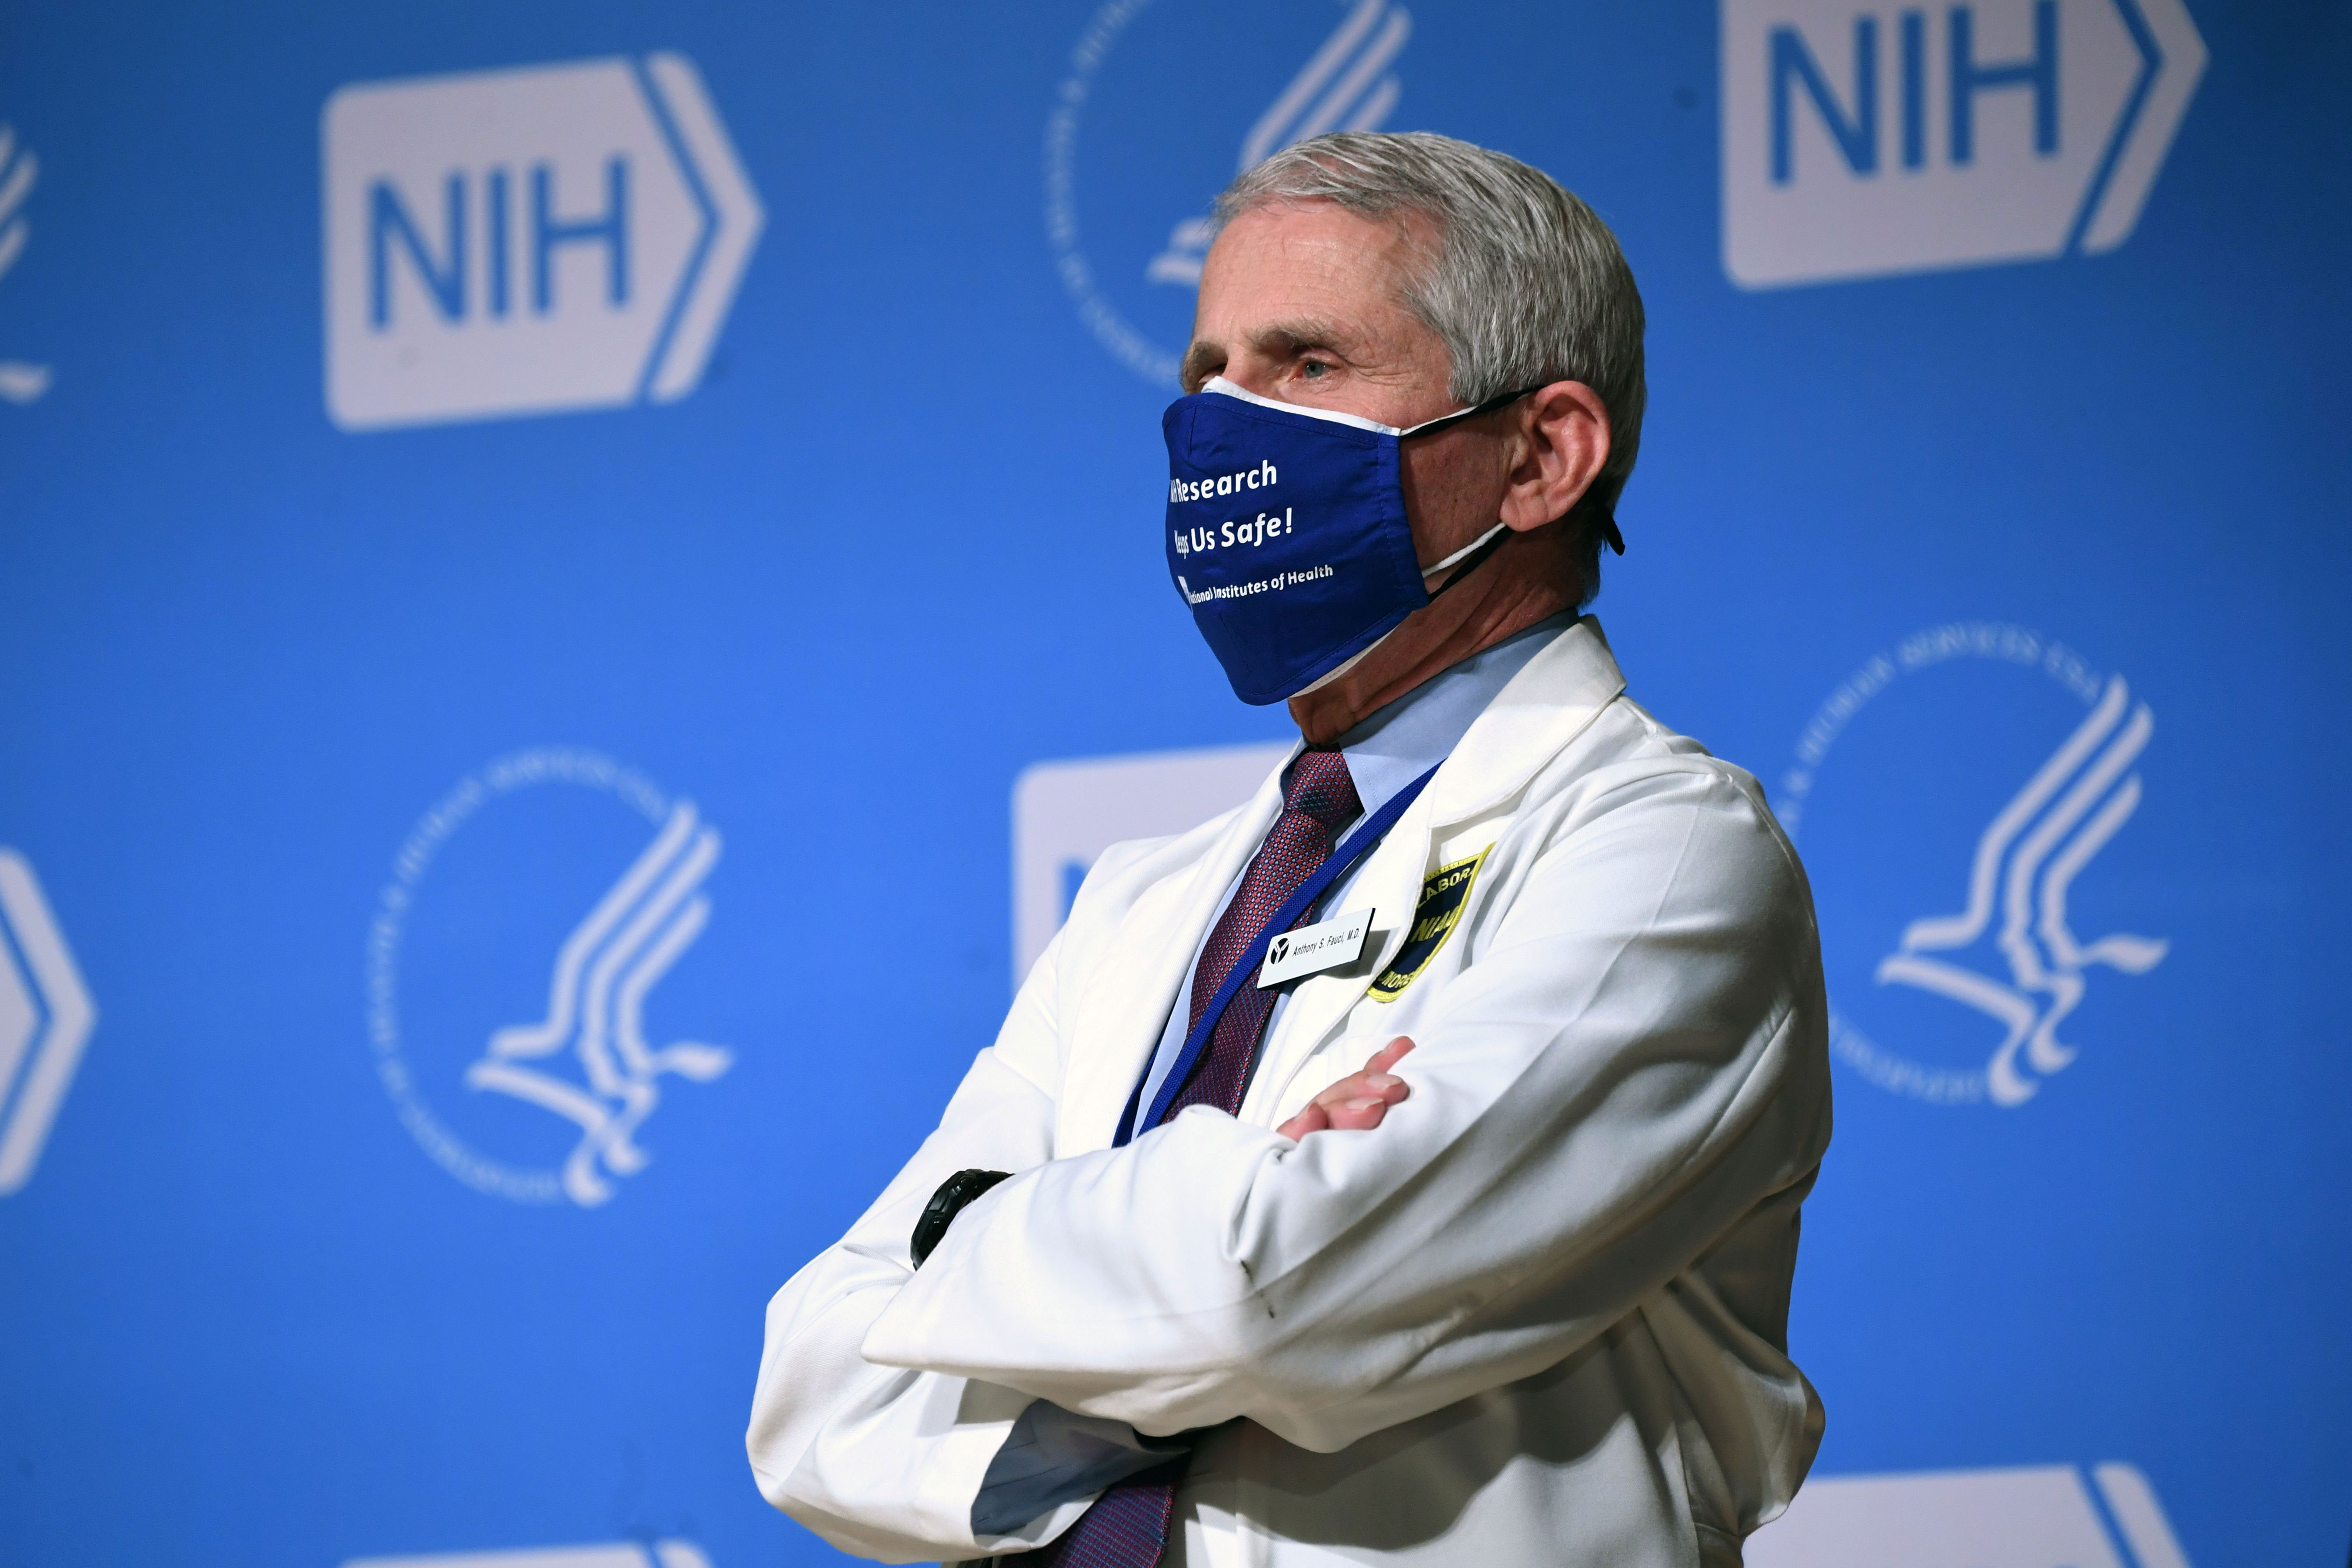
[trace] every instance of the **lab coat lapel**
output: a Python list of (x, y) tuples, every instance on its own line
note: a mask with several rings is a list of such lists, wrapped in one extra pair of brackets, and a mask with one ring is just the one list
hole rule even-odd
[(1108, 942), (1066, 1028), (1064, 1078), (1056, 1114), (1055, 1157), (1066, 1157), (1109, 1147), (1127, 1101), (1157, 1045), (1184, 975), (1224, 892), (1263, 840), (1280, 807), (1282, 767), (1277, 769), (1211, 843), (1189, 872), (1167, 877), (1131, 904)]
[(1349, 909), (1373, 906), (1380, 945), (1373, 963), (1350, 967), (1350, 976), (1321, 975), (1300, 983), (1282, 1017), (1279, 1038), (1270, 1040), (1243, 1110), (1246, 1118), (1267, 1122), (1292, 1079), (1366, 993), (1370, 983), (1405, 943), (1435, 837), (1504, 805), (1581, 732), (1624, 686), (1596, 618), (1587, 616), (1539, 652), (1495, 698), (1368, 861), (1347, 901)]

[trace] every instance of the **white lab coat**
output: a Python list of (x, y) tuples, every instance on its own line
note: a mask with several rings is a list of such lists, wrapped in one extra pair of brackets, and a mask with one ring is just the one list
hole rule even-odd
[[(1108, 1145), (1202, 932), (1279, 809), (1278, 772), (1246, 804), (1186, 834), (1107, 851), (934, 1132), (863, 1218), (773, 1297), (747, 1446), (769, 1500), (845, 1551), (887, 1561), (982, 1558), (1049, 1540), (1083, 1511), (1074, 1500), (1010, 1537), (971, 1534), (972, 1500), (1013, 1419), (1033, 1397), (1159, 1435), (1213, 1426), (1185, 1475), (1167, 1561), (1192, 1568), (1289, 1568), (1371, 1563), (1659, 1568), (1738, 1564), (1741, 1537), (1787, 1505), (1819, 1444), (1822, 1406), (1783, 1347), (1800, 1207), (1830, 1135), (1826, 1009), (1808, 886), (1754, 779), (1667, 730), (1630, 701), (1596, 621), (1587, 617), (1548, 646), (1503, 690), (1362, 868), (1347, 902), (1376, 907), (1377, 962), (1300, 982), (1266, 1041), (1239, 1118), (1198, 1106), (1119, 1151)], [(1284, 1139), (1271, 1130), (1397, 1034), (1419, 1043), (1398, 1068), (1412, 1092), (1376, 1130)], [(1404, 942), (1427, 874), (1486, 850), (1456, 930), (1392, 1002), (1368, 988)], [(1018, 1173), (965, 1211), (919, 1274), (908, 1269), (907, 1236), (936, 1185), (966, 1166)]]

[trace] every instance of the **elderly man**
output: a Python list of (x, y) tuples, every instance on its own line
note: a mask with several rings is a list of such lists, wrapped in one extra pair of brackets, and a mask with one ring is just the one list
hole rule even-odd
[(1784, 1342), (1800, 1208), (1830, 1135), (1824, 1001), (1807, 884), (1756, 783), (1633, 705), (1587, 602), (1635, 450), (1644, 396), (1640, 299), (1612, 236), (1587, 207), (1539, 173), (1502, 155), (1435, 136), (1341, 133), (1302, 142), (1246, 172), (1221, 199), (1180, 401), (1169, 413), (1171, 575), (1244, 700), (1287, 700), (1304, 744), (1250, 802), (1184, 835), (1108, 850), (931, 1136), (870, 1210), (772, 1299), (748, 1446), (764, 1495), (833, 1543), (861, 1555), (1119, 1568), (1168, 1564), (1737, 1565), (1744, 1536), (1787, 1504), (1817, 1447), (1822, 1411)]

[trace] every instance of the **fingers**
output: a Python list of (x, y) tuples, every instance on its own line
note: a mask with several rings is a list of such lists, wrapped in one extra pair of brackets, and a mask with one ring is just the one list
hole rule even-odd
[(1308, 1105), (1277, 1130), (1280, 1135), (1296, 1140), (1320, 1130), (1363, 1131), (1380, 1126), (1389, 1108), (1410, 1097), (1410, 1086), (1388, 1070), (1414, 1047), (1410, 1037), (1399, 1037), (1370, 1058), (1364, 1070), (1346, 1077), (1318, 1093)]
[(1284, 1123), (1277, 1130), (1278, 1135), (1295, 1141), (1302, 1139), (1310, 1132), (1326, 1130), (1331, 1125), (1328, 1114), (1319, 1103), (1311, 1103)]
[(1315, 1101), (1328, 1111), (1370, 1100), (1384, 1104), (1399, 1102), (1410, 1093), (1402, 1079), (1388, 1074), (1367, 1071), (1351, 1075), (1336, 1082), (1315, 1096)]
[(1368, 1131), (1380, 1125), (1386, 1113), (1390, 1100), (1374, 1096), (1350, 1100), (1325, 1109), (1332, 1131)]
[(1296, 1142), (1314, 1132), (1331, 1130), (1363, 1131), (1378, 1126), (1385, 1114), (1388, 1101), (1377, 1095), (1316, 1100), (1277, 1129), (1279, 1135)]

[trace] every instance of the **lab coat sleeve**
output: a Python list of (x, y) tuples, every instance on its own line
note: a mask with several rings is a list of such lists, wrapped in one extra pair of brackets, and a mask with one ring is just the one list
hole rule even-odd
[(872, 1362), (985, 1379), (1158, 1435), (1246, 1416), (1288, 1441), (1320, 1452), (1542, 1370), (1576, 1352), (1701, 1257), (1750, 1209), (1807, 1179), (1828, 1137), (1824, 1010), (1809, 896), (1793, 858), (1745, 777), (1698, 758), (1594, 773), (1572, 800), (1520, 816), (1511, 832), (1536, 836), (1498, 886), (1478, 889), (1453, 941), (1472, 942), (1468, 963), (1421, 1012), (1401, 1072), (1412, 1094), (1371, 1131), (1313, 1133), (1299, 1142), (1199, 1107), (1124, 1148), (1057, 1162), (1000, 1185), (980, 1224), (959, 1224), (919, 1278), (875, 1319), (864, 1348)]
[[(1048, 1159), (1051, 1144), (1052, 988), (1057, 953), (1051, 949), (1026, 983), (995, 1045), (979, 1054), (934, 1132), (844, 1238), (798, 1272), (771, 1300), (747, 1445), (756, 1479), (769, 1501), (843, 1551), (888, 1562), (957, 1560), (1024, 1549), (1060, 1531), (1084, 1509), (1083, 1499), (1061, 1505), (1013, 1535), (974, 1536), (971, 1507), (992, 1461), (1030, 1399), (1008, 1388), (955, 1374), (874, 1364), (859, 1349), (873, 1322), (913, 1276), (907, 1247), (913, 1226), (939, 1184), (961, 1168), (1025, 1171)], [(957, 1218), (959, 1227), (983, 1212), (991, 1194)]]

